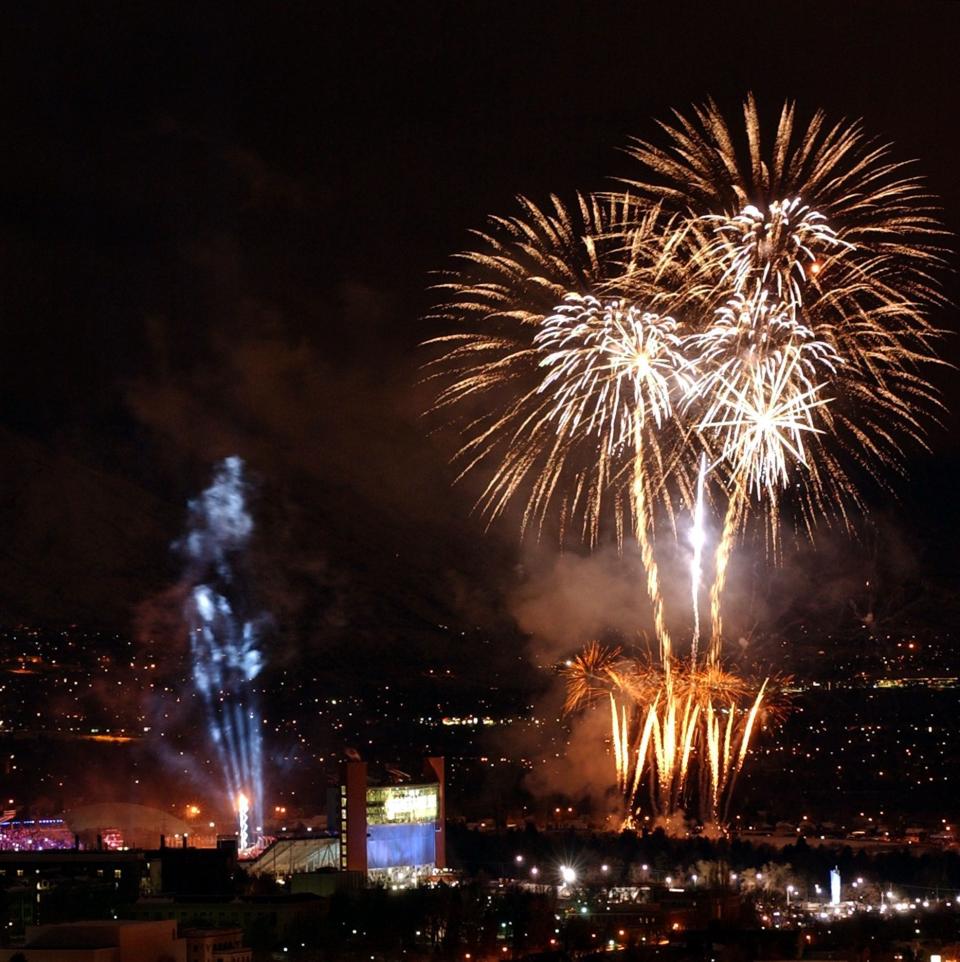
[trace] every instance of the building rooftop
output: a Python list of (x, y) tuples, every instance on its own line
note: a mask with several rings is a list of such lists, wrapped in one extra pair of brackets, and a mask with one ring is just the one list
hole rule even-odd
[(84, 948), (93, 949), (117, 947), (121, 929), (128, 929), (150, 927), (169, 929), (170, 923), (165, 921), (91, 920), (82, 922), (60, 923), (28, 928), (26, 938), (26, 949), (72, 948)]

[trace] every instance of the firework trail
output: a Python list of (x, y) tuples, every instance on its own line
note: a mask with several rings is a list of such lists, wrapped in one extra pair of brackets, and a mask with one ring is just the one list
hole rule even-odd
[(179, 544), (187, 560), (186, 580), (190, 588), (184, 611), (189, 630), (194, 682), (205, 704), (210, 735), (220, 760), (231, 809), (236, 807), (242, 832), (262, 832), (263, 806), (261, 723), (252, 684), (264, 664), (258, 643), (258, 619), (250, 616), (238, 564), (246, 550), (254, 525), (247, 508), (242, 459), (230, 456), (216, 467), (211, 485), (189, 505), (189, 532)]
[(697, 661), (700, 632), (699, 597), (702, 577), (702, 553), (706, 538), (703, 513), (704, 482), (707, 470), (706, 455), (702, 453), (698, 476), (691, 537), (693, 552), (691, 563), (691, 588), (693, 619), (690, 662), (695, 666)]

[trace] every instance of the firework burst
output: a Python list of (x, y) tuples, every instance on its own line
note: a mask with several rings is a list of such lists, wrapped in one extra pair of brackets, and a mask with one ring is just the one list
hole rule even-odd
[[(523, 505), (522, 528), (540, 530), (552, 514), (562, 534), (574, 526), (588, 544), (596, 544), (605, 518), (612, 521), (618, 540), (635, 527), (633, 486), (637, 445), (645, 447), (646, 494), (659, 500), (666, 496), (664, 476), (685, 464), (668, 429), (681, 385), (679, 326), (665, 309), (669, 292), (683, 288), (673, 277), (683, 264), (673, 258), (675, 231), (661, 221), (658, 210), (637, 211), (628, 196), (607, 201), (581, 197), (573, 210), (555, 200), (547, 211), (524, 199), (517, 217), (493, 219), (490, 232), (478, 234), (478, 249), (458, 256), (462, 266), (437, 287), (448, 298), (435, 314), (462, 329), (427, 343), (438, 355), (426, 365), (428, 377), (440, 384), (433, 410), (454, 419), (465, 440), (455, 459), (461, 475), (479, 471), (487, 480), (477, 506), (490, 521), (501, 515), (512, 500)], [(616, 292), (629, 285), (632, 297), (627, 301)]]
[[(811, 530), (824, 515), (839, 514), (846, 523), (850, 506), (863, 507), (856, 482), (842, 466), (838, 453), (882, 481), (892, 467), (903, 467), (902, 437), (921, 441), (938, 403), (935, 392), (916, 370), (934, 357), (933, 345), (940, 332), (929, 321), (930, 310), (944, 303), (933, 274), (943, 261), (942, 230), (932, 198), (908, 164), (893, 161), (889, 146), (867, 138), (858, 124), (828, 124), (820, 111), (804, 126), (797, 123), (793, 104), (783, 105), (773, 139), (765, 146), (756, 102), (749, 96), (744, 104), (742, 141), (712, 102), (663, 126), (666, 146), (636, 140), (629, 149), (643, 173), (628, 182), (631, 192), (683, 213), (689, 225), (683, 240), (689, 259), (698, 265), (698, 316), (686, 351), (695, 376), (691, 413), (708, 435), (736, 428), (719, 410), (735, 410), (741, 397), (753, 408), (763, 387), (812, 402), (811, 423), (818, 427), (815, 458), (789, 458), (762, 471), (782, 491), (788, 480), (787, 463), (800, 466), (788, 475), (800, 484), (803, 521)], [(775, 532), (779, 500), (755, 487), (753, 503), (767, 514)], [(747, 470), (758, 480), (756, 467), (733, 461), (730, 471)], [(729, 452), (742, 450), (741, 445), (712, 437)], [(773, 446), (769, 454), (779, 460), (785, 451)], [(741, 487), (734, 478), (728, 489)]]
[(659, 431), (671, 416), (684, 362), (677, 322), (615, 299), (602, 302), (590, 295), (570, 294), (534, 335), (534, 344), (544, 353), (539, 363), (546, 373), (537, 391), (550, 393), (553, 403), (550, 417), (556, 420), (556, 431), (597, 436), (612, 456), (627, 445), (633, 447), (637, 420), (645, 425), (649, 418)]
[[(630, 148), (639, 170), (622, 192), (543, 209), (523, 199), (519, 216), (497, 219), (440, 287), (448, 298), (438, 315), (464, 329), (431, 342), (439, 354), (427, 369), (440, 382), (435, 409), (457, 418), (465, 441), (456, 459), (462, 473), (486, 472), (479, 507), (492, 521), (514, 500), (523, 504), (522, 527), (541, 531), (548, 515), (556, 516), (561, 535), (577, 526), (586, 544), (595, 545), (609, 516), (620, 544), (629, 530), (640, 547), (660, 650), (656, 665), (625, 658), (619, 650), (590, 645), (570, 664), (567, 708), (573, 712), (603, 696), (609, 701), (617, 780), (632, 820), (642, 784), (649, 784), (651, 810), (670, 817), (697, 786), (703, 819), (720, 823), (758, 725), (775, 700), (767, 683), (750, 684), (723, 670), (721, 602), (732, 549), (752, 516), (759, 516), (775, 552), (785, 504), (810, 535), (825, 517), (849, 526), (863, 506), (859, 483), (867, 475), (881, 482), (904, 465), (903, 440), (921, 443), (940, 402), (923, 373), (940, 334), (929, 317), (944, 301), (934, 276), (944, 260), (937, 212), (920, 179), (855, 124), (829, 124), (819, 111), (803, 126), (789, 102), (782, 108), (772, 140), (765, 142), (756, 103), (746, 98), (742, 133), (734, 132), (712, 101), (662, 127), (664, 144), (635, 141)], [(693, 556), (690, 566), (693, 627), (690, 658), (676, 659), (664, 609), (656, 551), (657, 533), (676, 531), (680, 505), (693, 514)], [(711, 635), (708, 656), (700, 664), (700, 597), (708, 506), (725, 505), (710, 584)]]

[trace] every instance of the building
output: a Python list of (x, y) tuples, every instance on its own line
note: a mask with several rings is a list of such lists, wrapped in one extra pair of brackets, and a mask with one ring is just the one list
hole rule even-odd
[(145, 853), (146, 863), (146, 876), (145, 889), (156, 895), (227, 895), (234, 891), (234, 876), (237, 866), (236, 845), (218, 844), (217, 848), (196, 848), (184, 846), (167, 846)]
[(263, 942), (269, 944), (312, 929), (328, 910), (328, 900), (306, 893), (294, 895), (278, 895), (211, 898), (207, 897), (145, 898), (123, 908), (123, 914), (133, 920), (172, 920), (185, 929), (209, 929), (230, 928), (242, 930), (244, 939), (249, 943)]
[(105, 918), (116, 903), (135, 900), (140, 893), (144, 869), (143, 852), (119, 851), (79, 851), (67, 850), (0, 852), (0, 888), (10, 901), (7, 915), (8, 935), (19, 937), (32, 926), (69, 922), (77, 919)]
[(86, 880), (108, 882), (112, 888), (124, 895), (136, 896), (139, 890), (144, 860), (142, 852), (81, 851), (67, 850), (0, 852), (0, 884), (8, 883), (25, 885), (39, 892), (45, 889), (48, 882), (65, 880), (80, 881)]
[(60, 849), (45, 851), (0, 851), (0, 892), (6, 900), (5, 936), (19, 938), (32, 926), (71, 922), (81, 919), (102, 919), (110, 917), (118, 905), (133, 903), (142, 895), (231, 896), (235, 889), (236, 846), (226, 845), (213, 849), (188, 848), (181, 845), (147, 852), (136, 850), (129, 851)]
[(0, 962), (8, 962), (19, 955), (31, 962), (187, 962), (187, 941), (178, 937), (176, 923), (169, 921), (89, 921), (29, 927), (23, 947), (0, 949)]
[(187, 962), (251, 962), (253, 951), (243, 946), (243, 931), (239, 928), (216, 928), (212, 929), (182, 929), (182, 935), (186, 941)]
[(362, 872), (373, 878), (402, 881), (411, 877), (432, 872), (445, 867), (445, 796), (444, 759), (440, 757), (425, 758), (423, 769), (424, 780), (418, 783), (402, 782), (370, 784), (366, 762), (349, 760), (342, 764), (339, 792), (340, 866), (342, 871)]

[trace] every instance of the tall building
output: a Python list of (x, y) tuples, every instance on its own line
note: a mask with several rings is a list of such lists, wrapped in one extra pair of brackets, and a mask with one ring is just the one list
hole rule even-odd
[(339, 794), (340, 868), (345, 871), (363, 872), (370, 876), (388, 879), (428, 873), (445, 867), (445, 772), (443, 757), (431, 757), (424, 760), (422, 780), (414, 783), (406, 781), (371, 785), (366, 762), (346, 761), (342, 763)]

